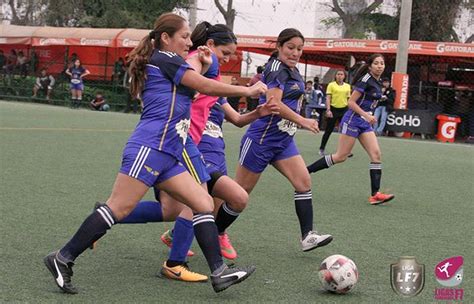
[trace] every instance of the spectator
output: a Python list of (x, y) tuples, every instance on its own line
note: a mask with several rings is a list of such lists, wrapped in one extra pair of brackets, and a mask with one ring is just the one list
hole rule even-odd
[(23, 77), (21, 78), (26, 78), (26, 77), (28, 73), (28, 60), (26, 56), (24, 55), (23, 51), (19, 51), (18, 53), (16, 65), (18, 70), (19, 70), (20, 74)]
[[(254, 110), (257, 108), (259, 101), (259, 97), (257, 94), (256, 96), (252, 96), (247, 99), (247, 111), (249, 112)], [(253, 85), (262, 79), (262, 75), (264, 68), (263, 66), (258, 66), (257, 69), (257, 74), (254, 75), (246, 86), (250, 86), (249, 87)]]
[(110, 107), (106, 102), (106, 101), (101, 92), (97, 92), (95, 97), (90, 103), (90, 107), (92, 110), (103, 111), (107, 111), (111, 108)]
[(6, 59), (6, 63), (4, 67), (8, 75), (11, 76), (13, 73), (17, 63), (17, 54), (15, 50), (13, 49), (11, 49), (10, 53)]
[(5, 65), (7, 60), (4, 54), (4, 51), (2, 50), (0, 50), (0, 72), (4, 70), (3, 69)]
[(42, 68), (40, 74), (36, 79), (35, 86), (34, 84), (33, 91), (33, 98), (36, 98), (39, 90), (42, 90), (46, 96), (46, 100), (50, 100), (53, 87), (55, 83), (55, 79), (52, 75), (48, 74), (46, 68)]
[[(228, 97), (227, 100), (229, 104), (235, 111), (239, 112), (239, 102), (241, 98), (242, 97)], [(231, 85), (233, 85), (240, 86), (240, 85), (237, 78), (236, 77), (232, 77), (231, 80)]]
[(316, 110), (319, 115), (318, 122), (320, 130), (323, 130), (322, 126), (322, 122), (323, 116), (326, 110), (326, 97), (323, 88), (319, 82), (319, 78), (318, 77), (314, 77), (314, 86), (313, 84), (314, 89), (314, 93), (316, 101)]
[(377, 121), (374, 126), (374, 130), (376, 135), (378, 136), (382, 135), (385, 127), (388, 113), (392, 111), (395, 98), (395, 92), (390, 86), (390, 80), (387, 78), (383, 78), (382, 81), (383, 86), (382, 87), (382, 96), (378, 103), (377, 107), (374, 115)]
[(67, 69), (65, 73), (70, 76), (70, 87), (71, 91), (72, 105), (71, 103), (72, 108), (79, 108), (82, 101), (82, 93), (84, 89), (83, 78), (84, 77), (90, 74), (90, 72), (82, 66), (80, 59), (75, 59), (73, 67)]
[(114, 64), (114, 71), (112, 77), (112, 81), (116, 81), (120, 83), (122, 81), (125, 74), (126, 68), (124, 59), (121, 56)]

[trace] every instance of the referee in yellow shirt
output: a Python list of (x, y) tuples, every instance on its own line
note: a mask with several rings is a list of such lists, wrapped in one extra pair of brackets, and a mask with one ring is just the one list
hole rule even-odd
[(344, 82), (347, 73), (343, 70), (337, 70), (335, 76), (335, 80), (329, 83), (327, 87), (326, 93), (327, 97), (326, 104), (326, 116), (328, 119), (325, 131), (321, 141), (319, 153), (321, 156), (325, 155), (325, 148), (327, 143), (330, 136), (333, 131), (337, 121), (341, 119), (348, 108), (348, 100), (350, 96), (351, 92), (351, 88), (349, 84)]

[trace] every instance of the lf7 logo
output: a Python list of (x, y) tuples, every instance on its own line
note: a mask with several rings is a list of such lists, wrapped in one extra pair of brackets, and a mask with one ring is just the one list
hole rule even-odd
[(391, 265), (391, 285), (394, 292), (402, 296), (411, 297), (415, 296), (421, 292), (424, 287), (424, 279), (425, 269), (423, 264), (418, 264), (415, 257), (400, 257), (397, 263)]

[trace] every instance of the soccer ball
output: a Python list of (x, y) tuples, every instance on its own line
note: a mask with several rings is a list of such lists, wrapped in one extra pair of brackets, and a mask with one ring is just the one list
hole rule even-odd
[(321, 263), (319, 271), (319, 277), (324, 289), (328, 291), (340, 294), (344, 294), (350, 291), (354, 287), (358, 280), (358, 276), (359, 276), (357, 268), (354, 262), (350, 259), (342, 255), (332, 255), (328, 257)]

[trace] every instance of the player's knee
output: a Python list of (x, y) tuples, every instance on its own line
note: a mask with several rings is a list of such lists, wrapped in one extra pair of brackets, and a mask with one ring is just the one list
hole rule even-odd
[(240, 212), (244, 210), (246, 207), (248, 203), (249, 197), (248, 193), (242, 188), (240, 188), (235, 194), (231, 201), (227, 201), (227, 202), (233, 210)]
[(381, 162), (381, 157), (382, 157), (381, 153), (382, 154), (380, 149), (377, 150), (371, 153), (371, 161), (374, 162)]
[(198, 213), (213, 213), (214, 207), (214, 203), (212, 197), (206, 193), (199, 199), (199, 204), (194, 208), (195, 210), (194, 211)]
[(302, 177), (295, 185), (295, 191), (300, 192), (305, 192), (312, 188), (312, 183), (311, 178), (309, 174), (306, 174), (302, 176)]
[(121, 203), (115, 200), (108, 199), (107, 204), (111, 210), (116, 219), (119, 221), (126, 217), (126, 216), (132, 212), (135, 207), (136, 204), (132, 204), (125, 202)]
[(333, 156), (332, 154), (332, 159), (334, 163), (341, 163), (347, 160), (348, 156), (348, 154), (334, 154)]

